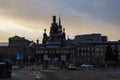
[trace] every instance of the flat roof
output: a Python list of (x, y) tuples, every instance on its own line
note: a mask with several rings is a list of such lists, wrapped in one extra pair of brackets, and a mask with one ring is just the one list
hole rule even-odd
[(0, 42), (0, 46), (8, 46), (9, 45), (8, 42)]

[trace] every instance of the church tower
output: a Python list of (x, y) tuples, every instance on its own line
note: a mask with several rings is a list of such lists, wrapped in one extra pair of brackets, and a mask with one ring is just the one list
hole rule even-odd
[(58, 31), (58, 24), (56, 22), (56, 16), (53, 16), (53, 23), (51, 24), (50, 33), (51, 38), (52, 37), (57, 35)]
[(51, 25), (50, 30), (50, 34), (48, 37), (46, 33), (46, 29), (44, 30), (43, 39), (43, 46), (48, 47), (60, 47), (64, 46), (64, 44), (66, 40), (65, 36), (66, 38), (65, 29), (62, 30), (61, 20), (59, 16), (59, 21), (57, 24), (56, 20), (56, 16), (53, 16)]

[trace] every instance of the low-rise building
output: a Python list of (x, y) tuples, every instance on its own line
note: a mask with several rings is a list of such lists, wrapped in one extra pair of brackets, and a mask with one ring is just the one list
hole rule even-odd
[(5, 44), (1, 43), (0, 50), (0, 57), (1, 55), (0, 60), (2, 61), (7, 60), (5, 59), (12, 61), (12, 62), (16, 62), (18, 60), (22, 59), (24, 63), (25, 60), (25, 63), (28, 59), (28, 57), (33, 57), (34, 53), (33, 55), (34, 52), (32, 50), (32, 45), (30, 45), (34, 42), (28, 40), (23, 37), (18, 36), (14, 36), (9, 38), (9, 42)]
[(74, 64), (79, 65), (84, 63), (93, 64), (105, 63), (105, 56), (106, 48), (109, 44), (110, 46), (111, 44), (112, 48), (114, 54), (114, 49), (116, 45), (118, 47), (118, 51), (119, 59), (120, 61), (120, 42), (118, 41), (112, 41), (110, 42), (98, 42), (100, 43), (92, 42), (80, 43), (76, 45), (74, 43), (75, 49), (74, 57), (75, 61), (74, 59)]

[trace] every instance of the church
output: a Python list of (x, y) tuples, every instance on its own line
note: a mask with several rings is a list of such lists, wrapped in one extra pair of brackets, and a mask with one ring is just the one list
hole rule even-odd
[(56, 22), (56, 16), (53, 16), (52, 22), (51, 24), (49, 36), (47, 35), (46, 30), (45, 28), (44, 30), (42, 42), (42, 46), (37, 46), (36, 49), (36, 56), (38, 60), (36, 60), (40, 62), (39, 63), (55, 64), (64, 65), (68, 64), (69, 62), (70, 64), (70, 53), (74, 52), (73, 51), (67, 44), (68, 40), (67, 42), (66, 37), (65, 29), (62, 28), (60, 16), (59, 19), (59, 23)]
[(60, 17), (59, 20), (59, 24), (56, 23), (56, 16), (53, 16), (53, 23), (51, 24), (50, 31), (50, 35), (49, 37), (46, 33), (46, 28), (44, 31), (43, 38), (43, 42), (42, 42), (44, 47), (50, 48), (54, 48), (61, 47), (65, 46), (66, 37), (65, 39), (66, 36), (65, 31), (65, 29), (62, 30), (62, 27)]

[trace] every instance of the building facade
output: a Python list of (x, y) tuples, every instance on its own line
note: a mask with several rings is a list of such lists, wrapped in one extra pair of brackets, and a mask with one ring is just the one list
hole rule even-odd
[(119, 60), (120, 62), (120, 41), (108, 41), (106, 36), (102, 36), (101, 34), (89, 34), (87, 35), (80, 35), (75, 37), (75, 39), (71, 40), (71, 44), (74, 45), (75, 49), (75, 52), (73, 56), (74, 56), (74, 64), (78, 65), (86, 63), (89, 64), (98, 64), (105, 63), (105, 54), (107, 46), (110, 45), (112, 46), (113, 53), (114, 53), (114, 49), (116, 45), (118, 48), (118, 52)]
[(35, 53), (34, 53), (32, 49), (32, 45), (30, 45), (34, 43), (33, 42), (28, 40), (23, 37), (18, 36), (14, 36), (9, 38), (9, 42), (7, 44), (9, 45), (3, 46), (1, 44), (0, 49), (0, 59), (1, 61), (8, 60), (12, 62), (12, 63), (16, 63), (17, 60), (22, 60), (22, 62), (27, 62), (29, 56), (30, 57), (32, 58)]

